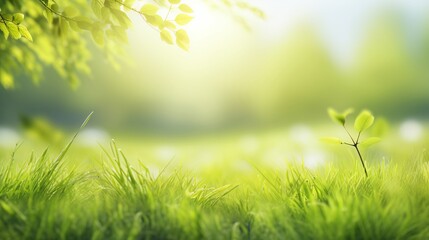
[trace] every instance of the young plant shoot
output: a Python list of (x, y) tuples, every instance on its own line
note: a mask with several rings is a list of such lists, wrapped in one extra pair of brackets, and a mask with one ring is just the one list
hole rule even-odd
[(366, 177), (368, 177), (367, 169), (364, 161), (359, 147), (367, 147), (379, 142), (381, 139), (377, 137), (370, 137), (363, 141), (359, 141), (363, 132), (373, 125), (375, 119), (371, 112), (367, 110), (363, 110), (356, 118), (354, 124), (354, 128), (358, 134), (355, 139), (348, 130), (346, 126), (346, 120), (347, 116), (354, 112), (352, 109), (348, 109), (342, 113), (338, 113), (335, 109), (329, 108), (328, 113), (331, 118), (334, 122), (339, 123), (344, 129), (352, 142), (346, 142), (339, 138), (333, 137), (326, 137), (321, 139), (325, 142), (335, 144), (342, 144), (347, 145), (353, 147), (356, 151), (358, 155), (365, 173)]

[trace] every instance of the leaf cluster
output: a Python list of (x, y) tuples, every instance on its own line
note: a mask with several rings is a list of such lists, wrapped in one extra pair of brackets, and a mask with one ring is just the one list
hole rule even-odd
[[(121, 46), (128, 43), (127, 31), (132, 25), (130, 18), (131, 13), (138, 13), (142, 19), (159, 32), (162, 40), (170, 44), (174, 44), (187, 51), (190, 46), (190, 40), (186, 31), (183, 27), (193, 19), (192, 15), (193, 11), (189, 5), (176, 0), (171, 0), (168, 7), (157, 1), (153, 3), (146, 3), (139, 10), (135, 7), (143, 2), (139, 0), (109, 0), (71, 1), (39, 0), (27, 1), (20, 0), (16, 1), (0, 1), (0, 31), (4, 35), (4, 40), (0, 40), (0, 84), (6, 89), (11, 89), (15, 87), (15, 77), (18, 73), (28, 75), (37, 84), (42, 77), (43, 69), (47, 66), (52, 67), (62, 78), (67, 79), (73, 89), (79, 85), (79, 79), (83, 76), (88, 76), (91, 72), (88, 64), (91, 56), (88, 46), (93, 42), (104, 51), (105, 60), (118, 70), (119, 61), (123, 59)], [(29, 41), (10, 41), (10, 37), (16, 40), (25, 38)], [(162, 18), (159, 12), (162, 8), (166, 13)], [(91, 39), (86, 38), (89, 32)], [(173, 20), (168, 18), (174, 16)]]
[(27, 38), (29, 41), (33, 41), (32, 37), (28, 30), (26, 26), (22, 23), (24, 19), (24, 14), (20, 13), (10, 14), (2, 14), (0, 8), (0, 30), (3, 34), (5, 39), (7, 40), (10, 35), (13, 39)]
[(368, 177), (366, 166), (360, 151), (359, 146), (368, 147), (374, 144), (379, 142), (381, 139), (377, 137), (370, 137), (363, 141), (360, 141), (361, 134), (366, 130), (372, 126), (375, 118), (369, 110), (362, 110), (359, 115), (355, 119), (354, 124), (354, 128), (357, 133), (357, 137), (354, 138), (346, 128), (346, 120), (347, 116), (353, 113), (353, 109), (348, 109), (342, 113), (338, 113), (335, 109), (329, 108), (328, 110), (328, 114), (334, 122), (339, 123), (344, 129), (352, 142), (346, 142), (339, 138), (334, 137), (330, 137), (322, 138), (322, 140), (328, 143), (337, 144), (344, 144), (353, 147), (356, 151), (358, 155), (360, 160), (366, 176)]
[[(192, 14), (193, 10), (190, 6), (184, 3), (181, 3), (181, 0), (169, 0), (168, 3), (169, 5), (167, 15), (163, 18), (159, 13), (159, 7), (160, 6), (148, 3), (141, 7), (140, 12), (147, 23), (160, 32), (160, 39), (168, 44), (175, 44), (184, 50), (189, 51), (190, 41), (189, 37), (187, 33), (182, 27), (188, 24), (193, 18)], [(170, 18), (173, 12), (177, 12), (174, 18)]]
[[(161, 40), (171, 45), (175, 45), (186, 51), (190, 49), (190, 38), (185, 28), (187, 24), (193, 20), (193, 8), (181, 0), (75, 0), (32, 0), (28, 1), (20, 0), (14, 1), (0, 1), (0, 31), (5, 38), (0, 40), (0, 84), (6, 89), (14, 89), (16, 75), (23, 74), (31, 78), (34, 83), (38, 84), (42, 77), (44, 68), (48, 66), (54, 69), (60, 77), (67, 80), (72, 88), (79, 87), (80, 78), (89, 76), (91, 72), (89, 65), (91, 54), (88, 47), (94, 42), (103, 52), (106, 60), (114, 69), (119, 69), (119, 62), (127, 60), (123, 55), (123, 50), (121, 46), (128, 43), (127, 31), (132, 27), (131, 14), (137, 14), (141, 16), (142, 20), (159, 33)], [(247, 28), (249, 27), (241, 13), (250, 13), (261, 18), (266, 15), (258, 8), (253, 6), (242, 0), (227, 0), (223, 1), (205, 0), (206, 4), (230, 14)], [(10, 41), (11, 37), (13, 40), (25, 39), (28, 41)]]
[(356, 138), (353, 138), (345, 127), (347, 115), (348, 116), (353, 113), (353, 109), (350, 108), (341, 113), (340, 113), (330, 107), (328, 110), (328, 114), (333, 121), (339, 124), (344, 127), (352, 141), (351, 143), (342, 140), (342, 139), (334, 137), (328, 137), (321, 139), (326, 142), (335, 144), (358, 145), (365, 147), (368, 147), (374, 144), (379, 142), (381, 139), (377, 137), (370, 137), (363, 141), (360, 141), (360, 137), (362, 133), (373, 125), (375, 118), (369, 110), (362, 110), (359, 115), (355, 118), (354, 125), (355, 130), (358, 134)]

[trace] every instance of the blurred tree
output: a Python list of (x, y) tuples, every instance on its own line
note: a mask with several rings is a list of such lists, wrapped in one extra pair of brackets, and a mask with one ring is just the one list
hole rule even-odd
[[(271, 82), (265, 85), (268, 89), (262, 91), (267, 95), (262, 98), (267, 101), (264, 107), (272, 114), (266, 113), (264, 115), (282, 121), (286, 119), (301, 120), (313, 117), (319, 113), (313, 109), (322, 109), (330, 105), (345, 107), (341, 105), (341, 97), (343, 93), (339, 90), (343, 85), (339, 72), (326, 47), (315, 29), (312, 25), (304, 24), (298, 26), (285, 43), (280, 45), (275, 51), (267, 69), (270, 69), (267, 73)], [(295, 119), (299, 116), (300, 119)]]
[[(426, 107), (418, 106), (419, 103), (424, 103), (427, 95), (427, 80), (421, 77), (420, 60), (413, 55), (407, 40), (407, 34), (400, 17), (394, 12), (389, 12), (385, 15), (382, 15), (376, 19), (367, 33), (367, 37), (358, 52), (356, 60), (355, 68), (351, 75), (353, 79), (350, 82), (350, 88), (355, 90), (349, 94), (354, 99), (362, 98), (360, 106), (369, 106), (374, 109), (383, 109), (384, 112), (396, 113), (398, 108), (403, 109), (409, 114), (413, 112), (422, 112)], [(423, 50), (425, 46), (418, 46), (419, 51)]]
[[(90, 75), (88, 64), (91, 56), (89, 49), (91, 39), (84, 36), (89, 33), (96, 44), (104, 51), (106, 59), (114, 68), (119, 68), (118, 57), (122, 51), (120, 46), (127, 43), (127, 31), (131, 26), (130, 14), (138, 14), (149, 25), (155, 30), (159, 32), (161, 40), (169, 44), (174, 44), (185, 50), (189, 50), (190, 40), (186, 31), (183, 27), (193, 19), (193, 9), (188, 5), (180, 0), (154, 0), (150, 3), (140, 0), (57, 0), (33, 0), (29, 1), (19, 0), (10, 1), (0, 0), (0, 30), (5, 38), (0, 38), (0, 84), (7, 89), (14, 88), (16, 75), (21, 74), (29, 76), (36, 84), (40, 81), (44, 66), (52, 66), (59, 75), (69, 81), (71, 87), (76, 88), (79, 84), (79, 75)], [(235, 8), (249, 10), (259, 15), (263, 15), (261, 11), (240, 0), (225, 0), (220, 4), (231, 9)]]

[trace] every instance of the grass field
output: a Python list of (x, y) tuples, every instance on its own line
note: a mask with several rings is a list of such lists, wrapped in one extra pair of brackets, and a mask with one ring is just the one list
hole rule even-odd
[[(123, 151), (113, 142), (90, 148), (75, 143), (63, 146), (62, 152), (55, 148), (44, 150), (40, 145), (32, 145), (26, 142), (19, 149), (0, 149), (0, 239), (390, 239), (429, 239), (429, 155), (425, 149), (425, 140), (411, 144), (402, 142), (394, 136), (387, 137), (379, 146), (365, 151), (364, 156), (368, 166), (369, 178), (365, 177), (357, 157), (352, 150), (341, 147), (320, 147), (316, 137), (296, 142), (290, 141), (277, 130), (270, 133), (263, 133), (252, 137), (216, 136), (209, 138), (180, 140), (176, 142), (135, 140), (127, 138), (117, 143), (123, 147)], [(325, 154), (323, 163), (306, 162), (306, 158), (314, 158), (314, 154), (306, 154), (311, 147), (316, 147)], [(295, 154), (286, 154), (295, 150)]]

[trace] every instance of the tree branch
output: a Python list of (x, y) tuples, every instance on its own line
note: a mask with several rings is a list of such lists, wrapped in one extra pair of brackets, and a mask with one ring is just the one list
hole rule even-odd
[(66, 16), (59, 12), (54, 10), (50, 7), (42, 0), (38, 0), (39, 4), (40, 2), (41, 4), (44, 8), (48, 10), (52, 13), (69, 21), (71, 21), (78, 22), (72, 18)]

